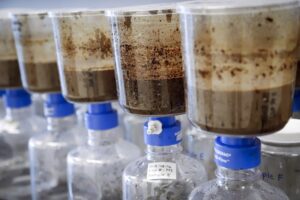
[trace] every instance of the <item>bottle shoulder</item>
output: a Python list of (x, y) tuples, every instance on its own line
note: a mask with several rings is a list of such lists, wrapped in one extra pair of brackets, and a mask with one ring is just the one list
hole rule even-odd
[(21, 120), (17, 120), (6, 118), (4, 118), (0, 120), (0, 135), (4, 136), (11, 136), (16, 137), (19, 135), (23, 135), (23, 136), (27, 135), (29, 137), (33, 136), (39, 133), (47, 131), (46, 130), (46, 121), (38, 117), (28, 116), (28, 118), (25, 118)]
[(279, 189), (261, 180), (259, 180), (252, 184), (245, 187), (237, 187), (233, 188), (223, 187), (218, 184), (216, 179), (207, 182), (202, 184), (193, 191), (190, 196), (190, 200), (229, 200), (227, 199), (236, 200), (241, 200), (239, 199), (248, 200), (271, 200), (269, 199), (276, 200), (288, 200), (288, 197)]
[(63, 135), (65, 134), (60, 135), (56, 135), (52, 134), (49, 132), (45, 132), (36, 135), (30, 138), (29, 143), (29, 147), (32, 148), (44, 149), (48, 148), (47, 149), (53, 148), (51, 149), (64, 148), (70, 148), (78, 146), (76, 140), (73, 135), (69, 134)]
[(136, 159), (136, 158), (140, 157), (141, 153), (141, 152), (140, 148), (136, 145), (132, 143), (120, 138), (115, 145), (117, 152), (118, 153), (120, 157), (127, 157), (131, 159), (132, 160)]
[(44, 130), (44, 131), (39, 133), (32, 137), (32, 140), (38, 142), (38, 141), (42, 142), (63, 143), (67, 142), (70, 143), (75, 143), (76, 139), (76, 135), (78, 134), (78, 129), (75, 127), (71, 127), (61, 130)]
[(128, 162), (133, 160), (139, 157), (140, 155), (140, 151), (138, 147), (130, 143), (121, 140), (111, 145), (101, 146), (95, 146), (83, 145), (78, 147), (69, 153), (68, 159), (72, 162), (78, 163), (85, 162), (92, 162), (102, 164), (100, 163), (106, 162), (117, 163), (121, 161), (122, 162)]

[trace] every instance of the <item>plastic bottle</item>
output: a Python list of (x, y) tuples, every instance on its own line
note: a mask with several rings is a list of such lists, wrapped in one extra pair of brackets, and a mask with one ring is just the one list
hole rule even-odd
[(34, 111), (37, 116), (45, 118), (43, 117), (45, 117), (44, 110), (44, 102), (43, 95), (41, 94), (36, 93), (32, 94), (32, 99)]
[(4, 98), (6, 110), (6, 115), (4, 119), (0, 121), (0, 195), (0, 199), (18, 200), (23, 199), (30, 199), (30, 180), (28, 150), (28, 140), (34, 135), (43, 131), (46, 125), (45, 121), (41, 118), (36, 116), (33, 111), (31, 99), (29, 93), (22, 89), (11, 89), (7, 90)]
[(143, 130), (143, 126), (146, 120), (147, 120), (146, 117), (130, 114), (126, 114), (124, 118), (125, 132), (125, 140), (126, 140), (135, 144), (140, 148), (143, 153), (144, 153), (146, 146), (144, 142)]
[(88, 106), (88, 110), (85, 117), (86, 127), (88, 130), (88, 140), (86, 145), (81, 146), (69, 153), (67, 161), (68, 165), (68, 177), (69, 199), (74, 200), (81, 199), (122, 200), (122, 173), (126, 165), (133, 160), (140, 156), (140, 151), (138, 147), (121, 139), (118, 124), (118, 119), (117, 112), (113, 110), (110, 103), (104, 103), (102, 104), (92, 104)]
[(69, 151), (76, 147), (79, 142), (76, 137), (79, 133), (83, 134), (80, 128), (77, 124), (77, 117), (75, 113), (74, 105), (67, 102), (60, 93), (54, 93), (52, 94), (48, 94), (45, 103), (44, 108), (47, 121), (47, 131), (39, 134), (31, 138), (29, 142), (29, 146), (31, 173), (32, 197), (33, 200), (44, 199), (66, 200), (68, 198), (67, 179), (67, 171), (66, 158)]
[(262, 172), (262, 176), (263, 180), (273, 185), (282, 189), (288, 196), (292, 200), (300, 200), (300, 119), (290, 119), (287, 125), (280, 131), (274, 134), (269, 135), (261, 137), (260, 138), (262, 142), (262, 163), (260, 167)]
[(189, 128), (186, 131), (183, 138), (186, 144), (184, 147), (184, 152), (188, 154), (188, 155), (201, 161), (203, 161), (203, 163), (206, 169), (208, 176), (208, 180), (215, 178), (215, 172), (216, 166), (214, 160), (214, 142), (215, 136), (212, 134), (208, 133), (204, 130), (198, 129), (190, 124)]
[(276, 188), (261, 180), (261, 174), (258, 168), (260, 164), (260, 143), (259, 139), (255, 138), (220, 137), (217, 137), (215, 144), (215, 159), (217, 166), (216, 174), (217, 178), (201, 185), (192, 192), (188, 200), (267, 200), (288, 200), (288, 198), (280, 189)]
[(185, 200), (194, 187), (207, 180), (207, 175), (204, 167), (202, 163), (181, 153), (182, 148), (180, 144), (181, 140), (180, 122), (176, 121), (175, 117), (153, 117), (146, 123), (144, 128), (145, 142), (147, 145), (147, 155), (129, 164), (124, 171), (123, 178), (123, 200), (147, 199), (164, 200)]
[(75, 105), (76, 113), (79, 126), (80, 124), (83, 127), (85, 127), (84, 122), (84, 117), (87, 110), (87, 108), (86, 104), (73, 104)]
[(5, 110), (4, 101), (3, 98), (4, 100), (5, 90), (0, 90), (0, 118), (2, 119), (5, 115)]
[(122, 136), (125, 140), (126, 134), (126, 129), (124, 119), (125, 121), (126, 111), (125, 113), (123, 109), (120, 105), (118, 101), (113, 101), (112, 104), (113, 109), (115, 109), (116, 110), (118, 114), (118, 118), (119, 126), (123, 134)]

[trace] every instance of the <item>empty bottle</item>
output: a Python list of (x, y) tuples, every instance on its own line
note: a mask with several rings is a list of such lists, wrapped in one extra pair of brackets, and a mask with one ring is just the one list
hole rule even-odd
[(199, 129), (195, 127), (190, 124), (189, 128), (186, 129), (183, 139), (184, 140), (186, 144), (184, 147), (184, 152), (188, 154), (188, 155), (201, 161), (203, 161), (203, 163), (206, 169), (208, 176), (208, 180), (215, 178), (215, 172), (216, 166), (214, 160), (214, 142), (215, 136), (212, 134), (206, 132), (206, 131)]
[(181, 153), (181, 139), (180, 122), (176, 121), (175, 117), (152, 117), (146, 124), (144, 128), (145, 143), (147, 144), (147, 155), (129, 164), (124, 171), (123, 178), (123, 200), (182, 200), (187, 199), (191, 191), (199, 184), (207, 180), (207, 175), (203, 164), (195, 159)]
[(141, 116), (137, 115), (129, 114), (130, 113), (126, 114), (124, 118), (125, 132), (125, 139), (137, 145), (141, 150), (144, 153), (146, 146), (144, 142), (143, 130), (143, 126), (146, 120), (146, 117)]
[(66, 158), (69, 151), (76, 147), (78, 143), (77, 138), (78, 132), (82, 133), (80, 128), (77, 124), (77, 119), (74, 106), (73, 104), (68, 103), (60, 93), (54, 93), (49, 95), (48, 93), (44, 107), (45, 113), (47, 120), (47, 131), (39, 134), (31, 138), (29, 142), (30, 161), (32, 192), (32, 200), (45, 200), (43, 199), (52, 200), (65, 200), (68, 198), (67, 179), (67, 171)]
[(88, 106), (88, 110), (85, 117), (86, 127), (88, 130), (88, 140), (86, 145), (77, 148), (69, 153), (67, 161), (68, 165), (68, 177), (69, 199), (74, 200), (84, 199), (93, 200), (122, 200), (122, 173), (126, 165), (133, 160), (140, 156), (140, 151), (138, 147), (121, 139), (121, 135), (118, 123), (118, 116), (116, 111), (112, 107), (110, 103), (104, 103), (102, 104), (92, 104)]
[(262, 142), (262, 162), (260, 168), (262, 172), (262, 176), (263, 180), (278, 188), (282, 189), (288, 196), (292, 200), (300, 200), (300, 119), (290, 119), (287, 125), (280, 131), (273, 134), (264, 136), (260, 138)]
[(6, 110), (6, 115), (4, 119), (0, 121), (0, 199), (18, 200), (31, 198), (30, 187), (30, 179), (28, 151), (28, 140), (34, 135), (43, 131), (46, 125), (44, 120), (34, 114), (30, 95), (24, 89), (11, 89), (7, 90), (4, 98)]
[(260, 158), (261, 154), (260, 149), (261, 144), (258, 138), (221, 137), (217, 137), (215, 144), (215, 159), (217, 166), (216, 174), (217, 178), (201, 185), (191, 193), (189, 200), (263, 200), (288, 200), (288, 197), (279, 189), (272, 186), (261, 179), (261, 174), (258, 168), (260, 164)]
[(37, 116), (41, 117), (45, 117), (44, 110), (44, 102), (43, 95), (41, 94), (35, 93), (32, 95), (32, 99), (34, 111)]

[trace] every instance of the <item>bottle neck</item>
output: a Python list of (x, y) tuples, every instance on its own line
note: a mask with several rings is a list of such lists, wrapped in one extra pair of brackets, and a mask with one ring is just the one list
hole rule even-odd
[(217, 180), (218, 184), (219, 185), (228, 189), (232, 188), (233, 189), (243, 189), (246, 187), (250, 186), (255, 182), (259, 180), (261, 176), (261, 174), (258, 168), (254, 168), (242, 170), (234, 170), (222, 167), (219, 166), (216, 171)]
[(148, 160), (152, 160), (159, 161), (159, 160), (164, 161), (171, 161), (173, 160), (181, 153), (182, 149), (181, 144), (174, 144), (176, 145), (164, 146), (155, 146), (147, 145), (147, 158)]
[(77, 119), (75, 114), (73, 114), (65, 117), (57, 118), (51, 117), (47, 117), (47, 130), (51, 132), (62, 132), (69, 129), (75, 125), (77, 124)]
[(25, 118), (29, 118), (33, 113), (32, 106), (30, 105), (25, 107), (19, 108), (12, 108), (6, 107), (6, 119), (13, 120), (21, 120)]
[(88, 145), (91, 146), (107, 146), (112, 145), (116, 143), (118, 139), (118, 135), (117, 131), (118, 129), (116, 126), (116, 128), (105, 130), (104, 131), (98, 130), (93, 130), (89, 129), (88, 132)]

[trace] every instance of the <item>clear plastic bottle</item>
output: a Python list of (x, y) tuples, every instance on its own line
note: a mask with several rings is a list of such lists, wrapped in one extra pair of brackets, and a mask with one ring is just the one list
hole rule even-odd
[(260, 167), (262, 174), (263, 180), (273, 185), (282, 189), (288, 196), (292, 200), (300, 200), (300, 119), (290, 119), (287, 125), (280, 131), (274, 134), (266, 136), (260, 137), (262, 144), (262, 163)]
[(2, 119), (5, 115), (5, 110), (4, 101), (3, 98), (4, 100), (5, 90), (0, 90), (0, 118)]
[(143, 130), (144, 126), (144, 124), (147, 119), (146, 117), (130, 114), (126, 114), (124, 118), (125, 132), (125, 140), (126, 140), (135, 144), (141, 149), (143, 153), (146, 147), (144, 140)]
[(116, 110), (118, 114), (118, 118), (119, 126), (121, 130), (122, 134), (123, 133), (122, 137), (125, 139), (126, 135), (126, 132), (125, 121), (124, 121), (126, 114), (123, 109), (120, 105), (118, 101), (113, 101), (112, 104), (113, 109), (115, 109)]
[(42, 132), (46, 126), (46, 121), (41, 118), (36, 116), (33, 111), (30, 95), (24, 89), (11, 89), (7, 90), (4, 98), (6, 110), (6, 117), (0, 121), (0, 199), (18, 200), (23, 199), (30, 199), (31, 195), (30, 190), (30, 174), (29, 169), (28, 146), (29, 139), (36, 134)]
[(186, 154), (203, 162), (207, 172), (209, 180), (215, 178), (215, 172), (216, 166), (214, 160), (214, 144), (215, 136), (212, 134), (208, 133), (204, 130), (198, 129), (190, 124), (189, 128), (186, 131), (183, 138), (186, 144), (184, 151)]
[(255, 138), (220, 137), (217, 137), (215, 144), (215, 159), (217, 166), (216, 174), (217, 178), (201, 185), (192, 192), (188, 200), (267, 200), (288, 200), (288, 197), (279, 189), (261, 180), (261, 174), (258, 168), (260, 161), (260, 143), (259, 139)]
[(118, 119), (117, 112), (113, 110), (110, 103), (104, 103), (102, 104), (92, 104), (88, 106), (88, 111), (85, 117), (86, 121), (86, 127), (88, 130), (88, 140), (86, 145), (77, 148), (69, 153), (67, 161), (68, 165), (68, 177), (69, 199), (74, 200), (86, 199), (101, 200), (122, 200), (122, 173), (126, 165), (133, 160), (140, 156), (140, 151), (138, 147), (121, 139), (118, 124)]
[(67, 167), (66, 160), (68, 152), (78, 145), (78, 142), (76, 137), (79, 133), (83, 134), (77, 124), (77, 117), (76, 117), (74, 105), (67, 102), (60, 93), (51, 93), (53, 94), (48, 94), (45, 103), (45, 113), (47, 120), (47, 131), (39, 134), (31, 138), (29, 142), (30, 164), (31, 174), (32, 196), (33, 200), (43, 199), (52, 200), (65, 200), (68, 198), (67, 179)]
[(78, 124), (82, 126), (82, 127), (86, 126), (84, 124), (84, 117), (87, 110), (87, 108), (86, 104), (77, 104), (79, 103), (75, 104), (76, 113), (77, 117)]
[(181, 131), (184, 132), (185, 132), (187, 128), (188, 128), (190, 123), (186, 114), (184, 114), (176, 116), (176, 120), (177, 119), (180, 121), (181, 125)]
[(147, 155), (129, 164), (124, 171), (123, 178), (123, 200), (167, 200), (182, 200), (186, 199), (193, 188), (207, 180), (207, 175), (204, 166), (197, 160), (181, 153), (182, 148), (180, 144), (181, 140), (180, 122), (176, 121), (175, 117), (159, 117), (150, 119), (144, 129), (145, 141), (147, 145)]
[(43, 96), (42, 94), (34, 93), (36, 94), (32, 94), (32, 99), (34, 111), (37, 116), (41, 117), (45, 117), (44, 110), (44, 101)]

